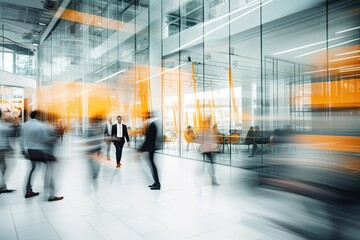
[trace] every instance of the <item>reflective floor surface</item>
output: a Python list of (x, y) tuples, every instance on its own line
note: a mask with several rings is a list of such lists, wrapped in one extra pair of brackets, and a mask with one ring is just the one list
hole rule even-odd
[[(57, 195), (65, 196), (63, 201), (48, 202), (43, 190), (43, 166), (38, 169), (34, 179), (34, 191), (40, 191), (40, 196), (24, 199), (24, 181), (29, 162), (16, 152), (8, 159), (9, 169), (8, 188), (17, 189), (14, 193), (0, 194), (0, 240), (22, 239), (47, 239), (124, 239), (177, 240), (186, 239), (199, 240), (276, 239), (303, 239), (300, 235), (286, 229), (278, 222), (284, 222), (288, 224), (319, 233), (327, 240), (329, 232), (329, 225), (326, 217), (318, 217), (325, 214), (322, 203), (299, 196), (256, 187), (257, 172), (215, 164), (215, 173), (219, 186), (212, 186), (209, 174), (211, 164), (165, 155), (157, 155), (156, 160), (158, 165), (162, 187), (160, 191), (149, 190), (148, 185), (152, 183), (151, 173), (147, 162), (146, 154), (141, 156), (132, 149), (124, 148), (121, 169), (115, 169), (115, 150), (113, 146), (111, 153), (112, 161), (100, 160), (100, 173), (96, 182), (90, 177), (87, 159), (76, 147), (77, 140), (67, 139), (57, 152), (58, 162), (55, 169), (58, 188)], [(309, 203), (312, 207), (312, 211), (308, 211)]]

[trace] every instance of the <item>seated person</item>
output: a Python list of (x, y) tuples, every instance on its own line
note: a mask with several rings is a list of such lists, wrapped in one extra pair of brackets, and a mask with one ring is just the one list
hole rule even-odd
[(255, 126), (255, 142), (258, 144), (266, 144), (270, 143), (270, 137), (268, 136), (264, 136), (265, 134), (261, 131), (259, 126)]
[(252, 154), (249, 156), (247, 157), (254, 157), (254, 155), (257, 149), (258, 148), (255, 140), (256, 138), (256, 134), (254, 126), (251, 126), (248, 131), (245, 141), (246, 146), (247, 145), (251, 145), (251, 144), (253, 145)]
[(238, 144), (240, 142), (238, 130), (236, 128), (234, 131), (230, 131), (230, 143), (233, 144)]
[(251, 126), (248, 131), (247, 136), (246, 134), (245, 144), (248, 145), (253, 144), (255, 143), (255, 139), (254, 141), (256, 135), (255, 134), (255, 128), (252, 126)]
[(194, 131), (191, 126), (188, 126), (185, 132), (184, 131), (184, 136), (187, 143), (186, 150), (189, 150), (189, 144), (195, 142), (195, 135)]
[(228, 142), (228, 140), (229, 139), (225, 138), (225, 134), (221, 133), (218, 129), (218, 127), (217, 123), (215, 123), (212, 128), (212, 133), (217, 141), (218, 144), (224, 144)]
[(194, 130), (193, 130), (191, 126), (188, 126), (185, 132), (184, 133), (185, 138), (187, 142), (192, 142), (194, 140), (195, 136)]

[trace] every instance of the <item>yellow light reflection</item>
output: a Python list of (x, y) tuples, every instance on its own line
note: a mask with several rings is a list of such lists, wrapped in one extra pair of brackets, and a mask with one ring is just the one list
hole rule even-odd
[(60, 18), (64, 20), (66, 20), (79, 23), (93, 26), (101, 28), (109, 29), (119, 31), (119, 30), (123, 32), (134, 33), (135, 29), (135, 25), (131, 23), (103, 17), (87, 13), (76, 11), (77, 10), (66, 9)]

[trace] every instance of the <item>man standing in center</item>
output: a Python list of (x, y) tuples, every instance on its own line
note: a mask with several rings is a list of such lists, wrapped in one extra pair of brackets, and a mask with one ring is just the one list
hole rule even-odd
[(129, 147), (130, 145), (130, 141), (126, 125), (121, 123), (122, 122), (122, 118), (121, 116), (117, 116), (117, 123), (112, 126), (112, 134), (114, 145), (116, 149), (116, 159), (117, 165), (116, 163), (116, 168), (118, 168), (122, 165), (121, 162), (122, 150), (126, 139)]

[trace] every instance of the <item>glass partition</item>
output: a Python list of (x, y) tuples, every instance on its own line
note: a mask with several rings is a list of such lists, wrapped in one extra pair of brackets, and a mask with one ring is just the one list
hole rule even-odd
[[(250, 127), (258, 126), (262, 129), (262, 117), (261, 113), (262, 107), (261, 98), (262, 64), (261, 45), (262, 47), (261, 28), (261, 1), (255, 1), (249, 2), (247, 1), (237, 1), (230, 3), (230, 44), (228, 53), (230, 58), (230, 69), (229, 73), (231, 78), (231, 109), (229, 109), (232, 115), (232, 122), (230, 132), (229, 144), (231, 148), (231, 165), (248, 168), (254, 168), (262, 166), (262, 156), (253, 152), (253, 146), (245, 140), (249, 131)], [(264, 6), (268, 3), (265, 0)]]
[[(73, 133), (81, 133), (81, 128), (87, 124), (87, 118), (99, 113), (114, 120), (117, 115), (121, 115), (128, 126), (134, 148), (139, 147), (144, 137), (142, 121), (144, 112), (155, 110), (163, 121), (163, 153), (191, 159), (205, 160), (198, 150), (200, 145), (198, 138), (204, 119), (210, 119), (219, 147), (216, 163), (261, 170), (297, 148), (295, 143), (275, 144), (280, 134), (290, 135), (297, 134), (297, 140), (315, 135), (327, 136), (357, 133), (354, 117), (343, 119), (342, 116), (356, 116), (359, 108), (357, 67), (359, 59), (358, 14), (350, 11), (359, 7), (356, 1), (328, 1), (322, 0), (306, 1), (266, 0), (216, 0), (128, 1), (94, 0), (90, 1), (71, 1), (55, 27), (40, 47), (40, 87), (38, 103), (49, 110), (57, 110)], [(28, 60), (19, 54), (17, 60), (22, 67)]]
[(35, 50), (30, 48), (28, 46), (21, 44), (21, 40), (17, 38), (13, 28), (12, 30), (9, 26), (1, 25), (0, 23), (0, 70), (16, 74), (23, 75), (31, 78), (35, 78), (36, 73)]

